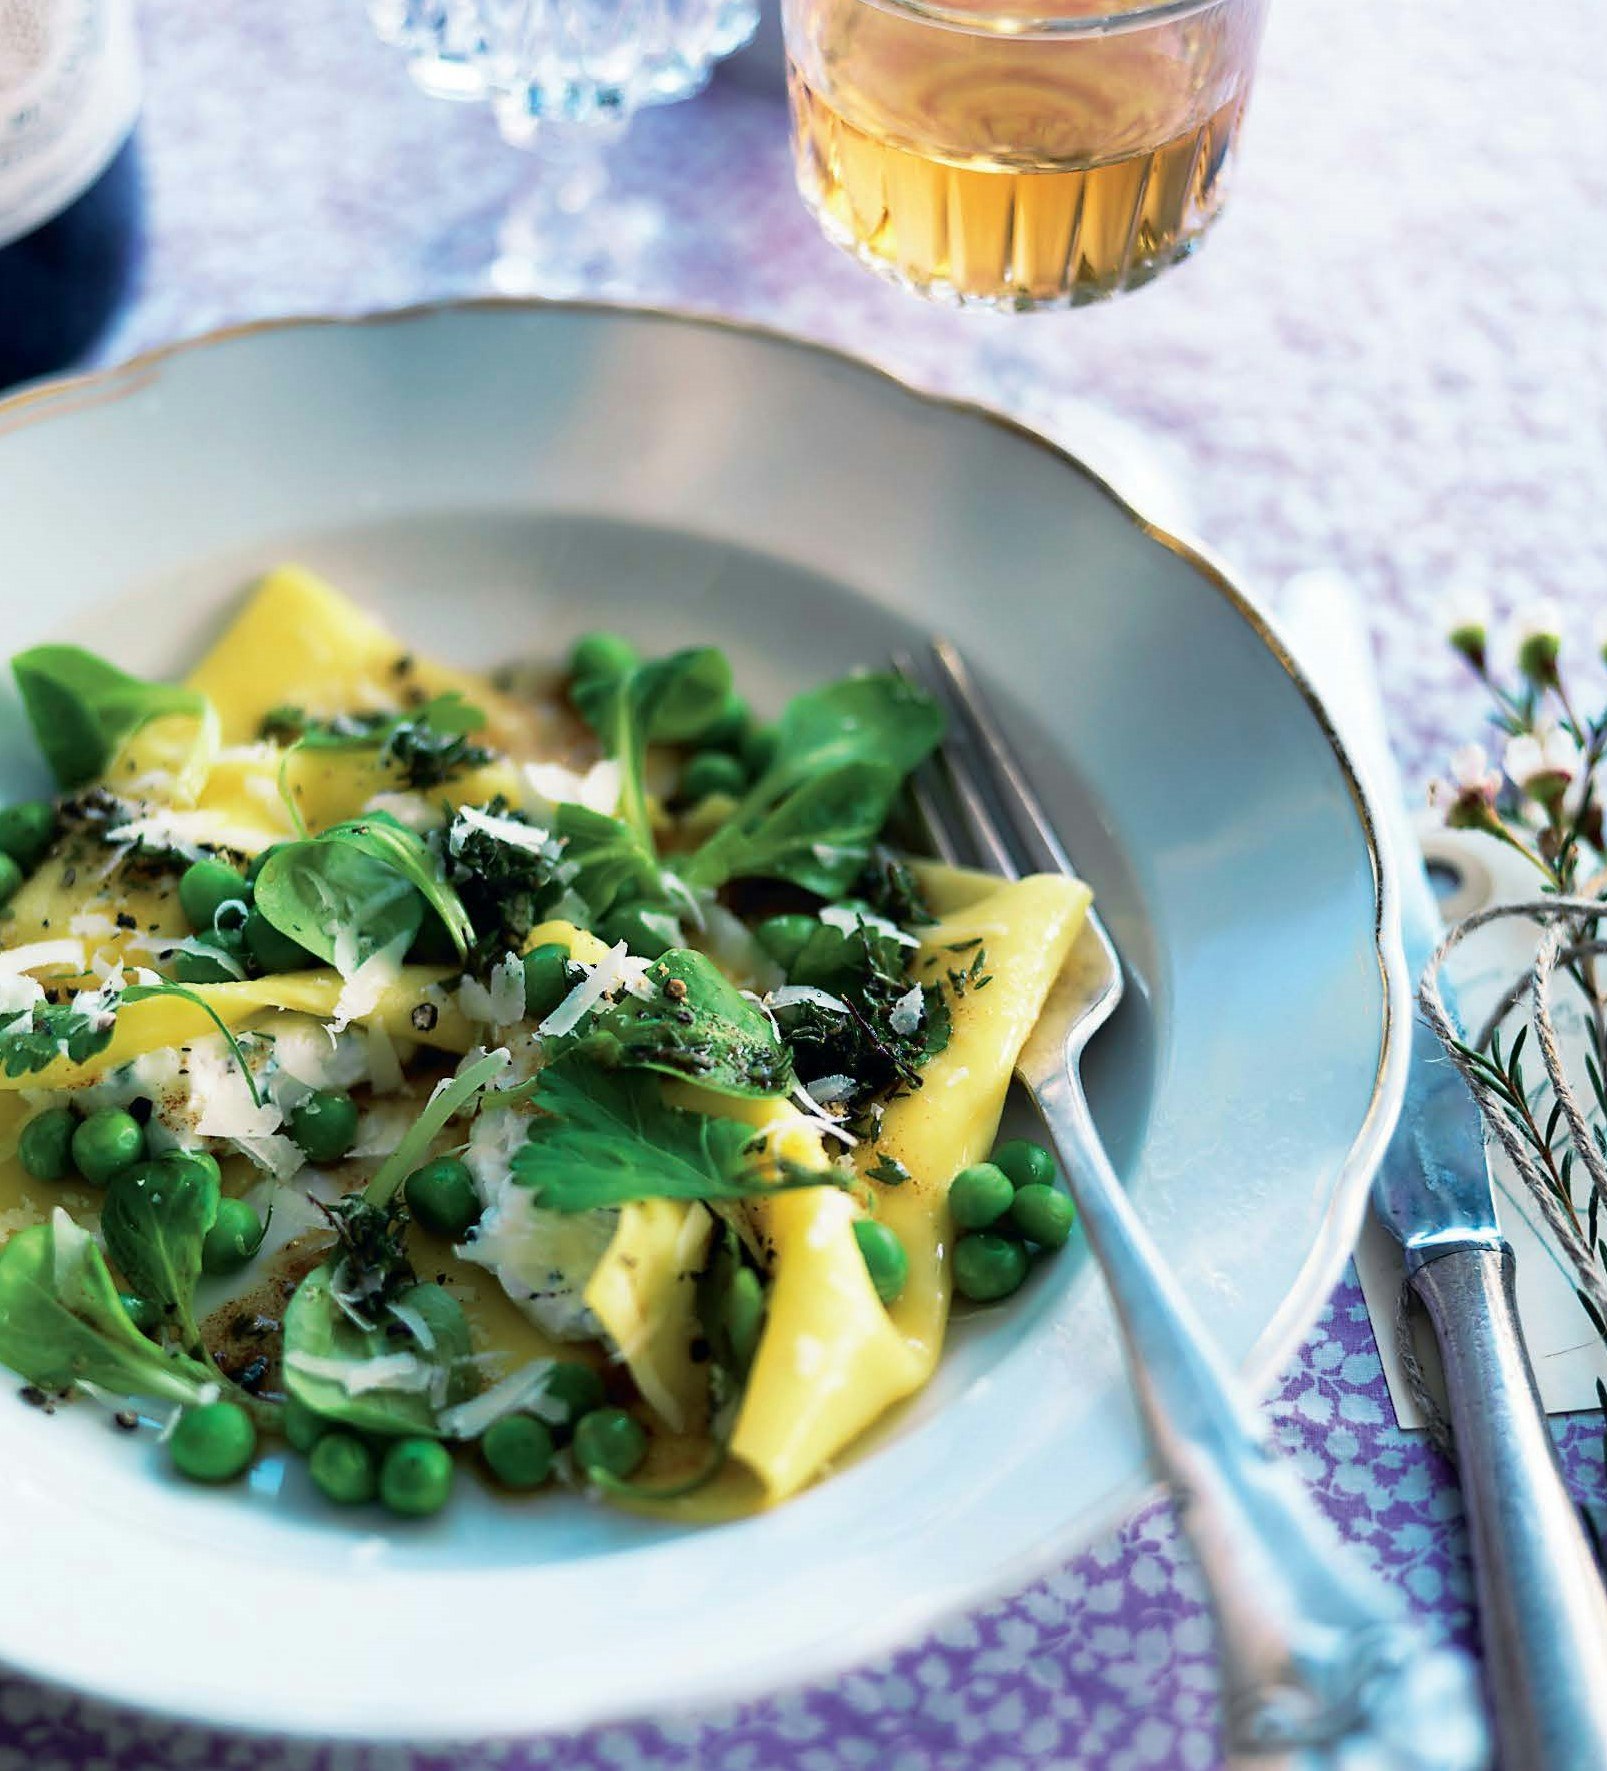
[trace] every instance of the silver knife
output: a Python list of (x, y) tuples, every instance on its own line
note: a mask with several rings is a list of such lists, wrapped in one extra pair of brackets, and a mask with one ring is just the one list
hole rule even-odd
[[(1501, 1761), (1507, 1771), (1607, 1771), (1607, 1591), (1561, 1473), (1523, 1340), (1515, 1303), (1513, 1253), (1500, 1232), (1479, 1114), (1472, 1097), (1427, 1025), (1414, 1019), (1408, 1090), (1402, 1116), (1373, 1187), (1373, 1211), (1403, 1249), (1407, 1278), (1431, 1318), (1441, 1357), (1474, 1561), (1485, 1667)], [(1350, 587), (1334, 573), (1310, 572), (1293, 581), (1286, 592), (1285, 619), (1365, 781), (1382, 829), (1382, 848), (1396, 878), (1408, 970), (1419, 977), (1442, 930), (1392, 758), (1365, 635)]]

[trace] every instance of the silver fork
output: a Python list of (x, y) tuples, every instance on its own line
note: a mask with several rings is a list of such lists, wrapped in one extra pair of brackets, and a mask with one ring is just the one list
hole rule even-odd
[[(1223, 1674), (1225, 1735), (1231, 1764), (1287, 1771), (1469, 1771), (1489, 1761), (1472, 1667), (1463, 1654), (1433, 1646), (1391, 1589), (1362, 1567), (1317, 1510), (1291, 1469), (1275, 1457), (1261, 1423), (1157, 1253), (1105, 1155), (1082, 1088), (1080, 1065), (1087, 1044), (1114, 1012), (1124, 992), (1119, 956), (1097, 913), (1091, 913), (1016, 1068), (1058, 1150), (1087, 1239), (1108, 1285), (1151, 1450), (1203, 1571), (1217, 1625)], [(955, 647), (936, 639), (927, 672), (900, 657), (897, 667), (938, 694), (950, 713), (950, 731), (933, 774), (916, 782), (916, 798), (938, 853), (957, 860), (966, 838), (981, 864), (1012, 879), (1031, 871), (1075, 874), (1068, 856)]]

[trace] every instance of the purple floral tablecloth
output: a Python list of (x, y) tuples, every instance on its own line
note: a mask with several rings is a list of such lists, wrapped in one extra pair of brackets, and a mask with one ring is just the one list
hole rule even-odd
[[(925, 308), (870, 279), (820, 241), (792, 195), (780, 100), (724, 81), (697, 103), (643, 118), (622, 156), (622, 183), (674, 206), (672, 247), (642, 270), (640, 299), (749, 317), (852, 348), (923, 384), (983, 399), (1076, 446), (1089, 403), (1136, 425), (1193, 508), (1195, 529), (1274, 605), (1280, 580), (1311, 563), (1337, 562), (1363, 587), (1403, 765), (1420, 781), (1481, 713), (1435, 635), (1435, 605), (1454, 583), (1482, 585), (1504, 609), (1547, 594), (1585, 638), (1607, 597), (1607, 108), (1601, 100), (1599, 22), (1588, 7), (1515, 10), (1497, 0), (1351, 0), (1321, 8), (1283, 0), (1273, 17), (1230, 215), (1199, 260), (1134, 298), (1070, 316), (994, 321)], [(0, 1771), (148, 1771), (183, 1766), (268, 1771), (455, 1771), (706, 1766), (713, 1771), (993, 1771), (1050, 1765), (1070, 1771), (1207, 1771), (1218, 1762), (1211, 1643), (1197, 1584), (1165, 1509), (1155, 1504), (1043, 1582), (832, 1683), (719, 1712), (567, 1737), (423, 1753), (211, 1736), (0, 1676)], [(523, 171), (480, 112), (425, 101), (367, 32), (359, 0), (146, 0), (149, 89), (144, 135), (153, 235), (142, 290), (101, 354), (108, 357), (262, 314), (360, 311), (479, 290), (497, 213)], [(1360, 1292), (1346, 1281), (1269, 1400), (1275, 1433), (1347, 1537), (1446, 1633), (1470, 1637), (1470, 1585), (1459, 1498), (1447, 1467), (1422, 1438), (1396, 1430)], [(1606, 1503), (1599, 1419), (1557, 1424), (1576, 1493)]]

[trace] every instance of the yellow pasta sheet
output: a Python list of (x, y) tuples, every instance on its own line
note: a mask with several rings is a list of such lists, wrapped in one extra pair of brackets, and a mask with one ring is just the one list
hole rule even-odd
[[(854, 1157), (874, 1213), (901, 1237), (911, 1262), (906, 1289), (890, 1310), (878, 1300), (851, 1228), (863, 1207), (849, 1194), (825, 1188), (784, 1193), (752, 1207), (771, 1257), (770, 1308), (730, 1446), (738, 1468), (708, 1487), (659, 1509), (685, 1518), (712, 1518), (785, 1499), (823, 1472), (871, 1423), (930, 1379), (941, 1350), (949, 1303), (947, 1184), (958, 1168), (985, 1158), (992, 1147), (1017, 1057), (1081, 928), (1091, 895), (1081, 882), (1045, 875), (1006, 885), (988, 876), (931, 868), (924, 879), (941, 919), (924, 933), (916, 977), (936, 978), (957, 961), (952, 945), (982, 939), (993, 983), (953, 1000), (949, 1046), (926, 1067), (922, 1088), (891, 1103), (876, 1147), (857, 1150)], [(822, 1160), (818, 1132), (795, 1123), (779, 1152), (805, 1164)], [(863, 1176), (885, 1154), (901, 1163), (911, 1178), (891, 1188)], [(755, 1126), (784, 1124), (791, 1111), (782, 1103), (747, 1103)]]

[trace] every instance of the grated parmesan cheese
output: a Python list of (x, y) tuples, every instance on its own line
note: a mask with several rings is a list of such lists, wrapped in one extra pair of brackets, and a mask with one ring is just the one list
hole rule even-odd
[(36, 942), (0, 952), (0, 973), (11, 974), (30, 972), (48, 967), (59, 968), (77, 974), (85, 971), (85, 954), (82, 940), (62, 939)]
[(382, 1021), (375, 1019), (365, 1028), (365, 1041), (368, 1075), (373, 1093), (380, 1095), (397, 1092), (403, 1087), (404, 1075), (400, 1059), (389, 1031)]
[(562, 845), (544, 828), (488, 813), (472, 806), (463, 806), (457, 811), (448, 836), (449, 851), (455, 856), (460, 853), (468, 831), (476, 830), (507, 846), (544, 858), (556, 860)]
[(208, 849), (221, 848), (249, 854), (261, 849), (264, 835), (260, 826), (237, 824), (221, 813), (208, 809), (176, 810), (161, 807), (105, 831), (105, 840), (111, 845), (132, 845), (138, 843), (193, 860), (202, 857)]
[(24, 1015), (30, 1016), (35, 1007), (45, 999), (44, 989), (37, 980), (24, 973), (0, 972), (0, 1023), (7, 1025)]
[(895, 941), (901, 945), (913, 948), (919, 946), (918, 940), (887, 919), (865, 908), (854, 908), (843, 905), (828, 905), (819, 912), (818, 920), (823, 924), (850, 935), (863, 928)]
[(559, 1421), (567, 1418), (567, 1410), (560, 1407), (544, 1416), (541, 1405), (555, 1361), (537, 1358), (468, 1400), (441, 1411), (437, 1419), (447, 1437), (466, 1440), (477, 1438), (492, 1424), (510, 1414), (528, 1409), (543, 1417)]
[(889, 1027), (896, 1033), (907, 1036), (915, 1032), (924, 1014), (924, 995), (922, 986), (916, 984), (894, 1003), (889, 1015)]
[(429, 1394), (440, 1376), (439, 1370), (406, 1351), (355, 1361), (297, 1351), (286, 1355), (285, 1363), (290, 1369), (308, 1376), (338, 1383), (349, 1396), (355, 1397), (374, 1391), (419, 1394)]
[(819, 988), (806, 985), (787, 984), (769, 993), (765, 1000), (765, 1005), (772, 1009), (780, 1008), (801, 1003), (809, 1004), (846, 1017), (852, 1012), (847, 1004), (839, 998)]
[(837, 1073), (807, 1084), (806, 1092), (817, 1105), (824, 1107), (831, 1105), (851, 1095), (857, 1085), (852, 1077), (842, 1073)]
[(522, 773), (527, 793), (527, 810), (537, 814), (544, 814), (560, 804), (576, 804), (605, 815), (613, 815), (617, 809), (622, 785), (622, 769), (618, 759), (603, 759), (594, 764), (582, 775), (558, 763), (534, 762), (524, 764)]
[(509, 952), (492, 972), (490, 992), (494, 1024), (500, 1027), (512, 1025), (523, 1019), (525, 1014), (525, 985), (522, 961)]
[(569, 1033), (607, 997), (611, 996), (626, 984), (628, 955), (626, 944), (622, 939), (596, 964), (587, 968), (586, 976), (572, 988), (557, 1006), (539, 1025), (539, 1032), (545, 1037), (562, 1037)]
[(399, 979), (402, 960), (411, 938), (405, 933), (371, 955), (349, 973), (341, 965), (340, 941), (337, 937), (336, 965), (346, 980), (335, 1004), (330, 1026), (331, 1032), (340, 1033), (352, 1022), (372, 1014), (385, 994)]

